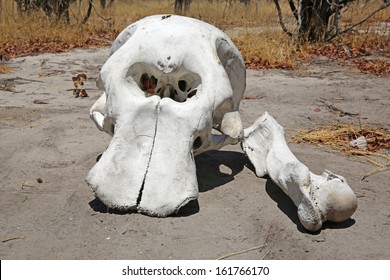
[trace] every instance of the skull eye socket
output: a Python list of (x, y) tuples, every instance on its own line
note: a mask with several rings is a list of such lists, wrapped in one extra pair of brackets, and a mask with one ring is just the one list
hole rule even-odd
[(127, 75), (129, 81), (133, 80), (144, 93), (146, 97), (156, 95), (162, 98), (170, 98), (178, 102), (184, 102), (189, 98), (196, 96), (198, 86), (201, 84), (201, 79), (199, 75), (182, 68), (173, 73), (164, 73), (155, 67), (144, 63), (136, 63), (129, 68)]

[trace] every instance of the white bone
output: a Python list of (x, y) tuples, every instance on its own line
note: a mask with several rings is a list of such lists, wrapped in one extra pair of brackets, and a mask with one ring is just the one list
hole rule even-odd
[(95, 125), (97, 126), (99, 130), (103, 131), (104, 113), (104, 111), (106, 103), (106, 97), (107, 99), (105, 92), (103, 92), (103, 93), (99, 98), (94, 104), (91, 108), (89, 114), (90, 114), (90, 118), (94, 121)]
[(243, 134), (243, 128), (242, 123), (239, 112), (235, 111), (236, 112), (229, 112), (224, 115), (221, 124), (221, 132), (233, 138), (240, 139), (242, 138)]
[[(90, 114), (97, 127), (113, 136), (111, 143), (98, 162), (88, 174), (87, 181), (98, 198), (110, 208), (131, 209), (154, 216), (166, 216), (176, 212), (181, 207), (198, 196), (198, 187), (194, 159), (194, 155), (210, 149), (217, 149), (229, 144), (236, 144), (242, 136), (243, 132), (241, 121), (238, 111), (239, 104), (245, 89), (245, 64), (239, 52), (226, 34), (211, 25), (195, 19), (171, 15), (158, 15), (145, 18), (129, 26), (117, 37), (111, 49), (111, 55), (103, 66), (96, 85), (106, 93), (91, 107)], [(228, 135), (213, 135), (212, 128), (224, 131)]]
[(242, 144), (243, 149), (256, 169), (256, 174), (261, 177), (268, 174), (273, 181), (291, 198), (298, 209), (298, 217), (304, 227), (310, 231), (316, 231), (320, 229), (324, 221), (342, 222), (350, 218), (357, 208), (357, 199), (355, 194), (342, 176), (336, 175), (326, 170), (321, 176), (313, 174), (307, 167), (296, 158), (288, 147), (285, 138), (283, 128), (277, 123), (275, 119), (266, 112), (259, 118), (255, 122), (252, 126), (244, 130), (244, 138)]

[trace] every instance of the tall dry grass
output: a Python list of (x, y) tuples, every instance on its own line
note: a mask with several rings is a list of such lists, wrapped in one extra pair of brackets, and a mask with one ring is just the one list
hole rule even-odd
[[(108, 40), (113, 40), (118, 33), (130, 23), (149, 15), (173, 13), (174, 0), (116, 0), (112, 6), (103, 10), (98, 4), (95, 0), (95, 8), (86, 24), (81, 24), (86, 13), (88, 1), (76, 1), (70, 5), (70, 23), (68, 24), (61, 20), (46, 17), (43, 12), (39, 11), (28, 14), (19, 14), (16, 9), (16, 3), (12, 0), (3, 0), (0, 18), (0, 52), (6, 58), (18, 55), (46, 51), (60, 51), (73, 48), (108, 44)], [(302, 46), (297, 53), (297, 47), (287, 35), (283, 33), (278, 23), (277, 13), (272, 0), (254, 0), (247, 6), (238, 1), (216, 0), (211, 2), (207, 0), (192, 0), (189, 16), (203, 20), (215, 25), (228, 33), (237, 45), (245, 58), (249, 66), (294, 68), (297, 60), (302, 59), (302, 54), (306, 49)], [(362, 33), (341, 38), (342, 43), (363, 47), (367, 45), (374, 47), (379, 45), (383, 48), (389, 48), (389, 27), (390, 9), (386, 9), (376, 15), (361, 27)], [(342, 16), (343, 20), (342, 25), (346, 26), (356, 20), (363, 17), (378, 5), (379, 0), (361, 0), (345, 9)], [(281, 0), (284, 17), (290, 30), (294, 30), (295, 26), (293, 18), (286, 1)], [(381, 34), (375, 32), (381, 30)]]

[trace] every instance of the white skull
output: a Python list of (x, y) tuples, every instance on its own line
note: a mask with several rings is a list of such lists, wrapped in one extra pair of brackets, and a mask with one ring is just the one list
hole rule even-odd
[[(88, 174), (87, 181), (98, 198), (110, 208), (125, 210), (134, 210), (154, 216), (166, 216), (176, 212), (184, 205), (198, 197), (198, 187), (194, 159), (194, 155), (210, 149), (217, 149), (228, 144), (235, 144), (243, 137), (243, 130), (238, 110), (240, 101), (245, 89), (245, 65), (239, 52), (227, 35), (215, 27), (198, 20), (174, 15), (158, 15), (145, 18), (127, 27), (118, 37), (113, 44), (110, 57), (103, 66), (98, 81), (98, 86), (105, 92), (89, 111), (98, 128), (113, 136), (109, 146), (100, 159)], [(213, 129), (220, 131), (213, 134)]]

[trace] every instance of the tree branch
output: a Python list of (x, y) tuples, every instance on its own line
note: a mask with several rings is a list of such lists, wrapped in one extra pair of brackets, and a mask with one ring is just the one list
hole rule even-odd
[(293, 36), (293, 34), (287, 30), (287, 29), (284, 23), (283, 17), (279, 3), (279, 1), (278, 0), (274, 0), (275, 5), (278, 13), (279, 22), (284, 32), (291, 37)]
[[(336, 37), (338, 35), (340, 35), (348, 32), (354, 28), (355, 27), (363, 23), (380, 11), (390, 6), (390, 1), (388, 0), (387, 1), (383, 3), (380, 7), (364, 18), (352, 25), (342, 30), (337, 33), (329, 35), (326, 40), (327, 41), (329, 41)], [(349, 0), (345, 0), (347, 1)]]
[(333, 7), (335, 10), (334, 22), (335, 28), (335, 35), (337, 36), (340, 32), (339, 20), (340, 14), (340, 0), (333, 0), (332, 5), (335, 7)]
[(288, 0), (289, 5), (292, 12), (296, 20), (298, 21), (298, 13), (294, 3), (293, 0)]
[(343, 6), (347, 5), (347, 4), (355, 1), (357, 0), (340, 0), (339, 3), (340, 7)]
[(89, 4), (88, 8), (87, 13), (84, 18), (82, 22), (82, 24), (85, 24), (88, 20), (91, 14), (91, 12), (92, 8), (93, 8), (97, 15), (102, 19), (106, 21), (111, 20), (111, 18), (104, 18), (100, 15), (96, 9), (96, 8), (93, 3), (93, 0), (89, 0)]
[(93, 4), (93, 0), (89, 0), (89, 4), (88, 8), (87, 13), (83, 19), (82, 22), (82, 24), (85, 24), (88, 20), (91, 14), (91, 12)]

